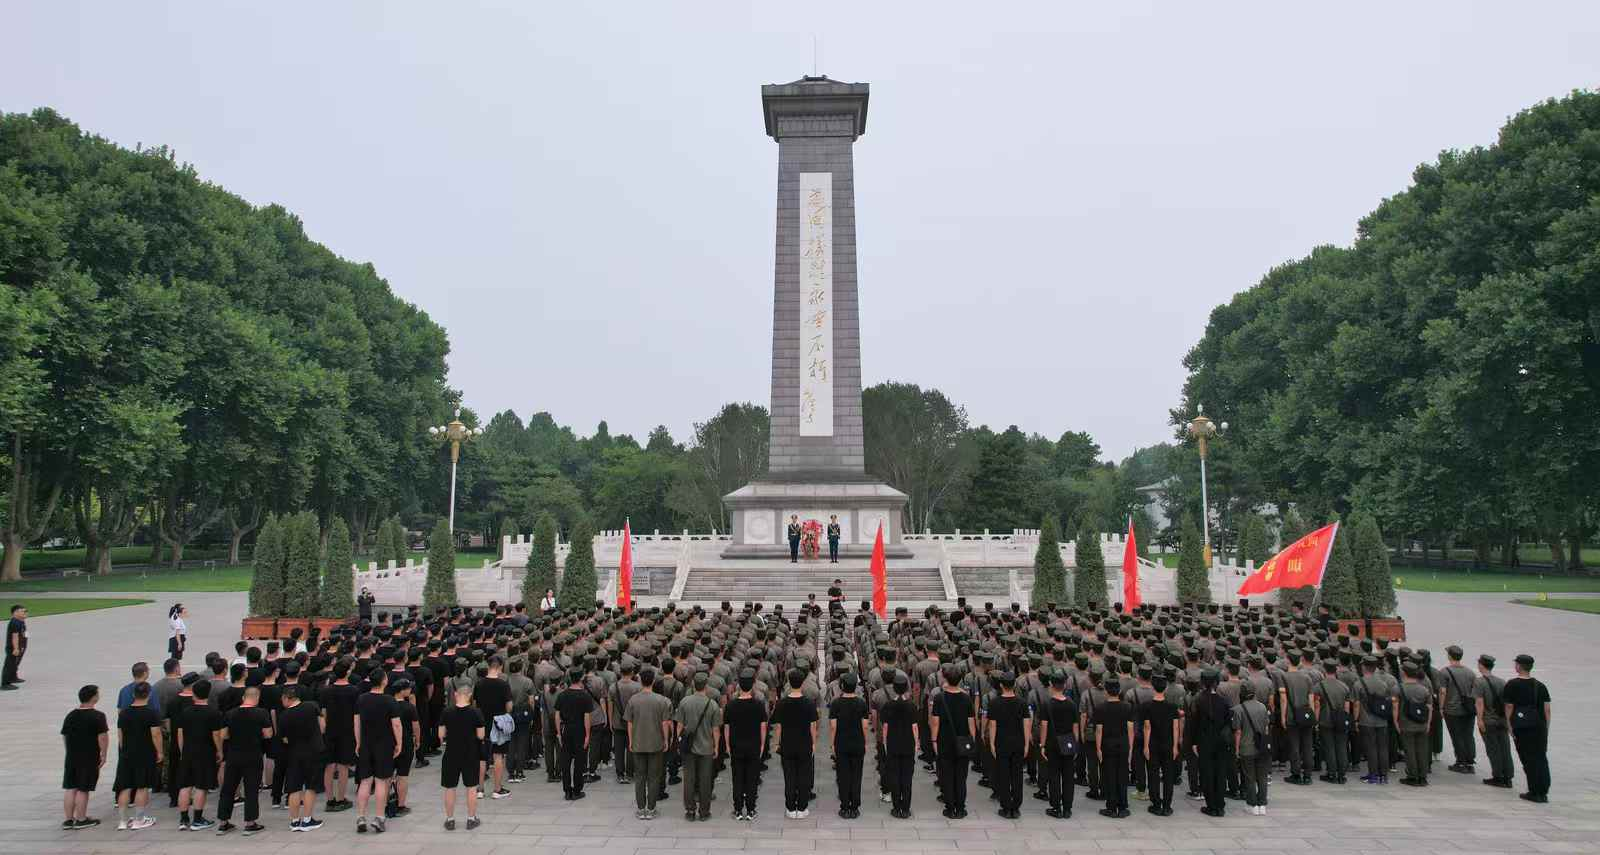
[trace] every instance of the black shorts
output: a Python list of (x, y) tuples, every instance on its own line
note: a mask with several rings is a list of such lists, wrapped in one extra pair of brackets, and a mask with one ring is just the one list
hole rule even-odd
[(375, 745), (363, 743), (356, 764), (356, 778), (362, 780), (369, 778), (387, 779), (395, 775), (395, 759), (393, 747), (386, 745)]
[(316, 793), (322, 793), (324, 789), (324, 764), (318, 755), (297, 755), (285, 758), (285, 775), (284, 792), (290, 794), (306, 790)]
[(81, 760), (69, 757), (64, 765), (63, 789), (84, 792), (93, 792), (96, 788), (99, 776), (98, 757), (88, 758)]
[(325, 747), (324, 760), (326, 764), (349, 766), (354, 765), (356, 761), (356, 748), (353, 734), (328, 734), (325, 741)]
[(458, 786), (474, 788), (480, 784), (480, 771), (478, 763), (469, 758), (465, 759), (453, 757), (447, 755), (441, 764), (441, 786), (445, 789), (452, 789)]
[(395, 758), (394, 763), (394, 774), (401, 777), (408, 776), (411, 769), (415, 753), (414, 749), (410, 751), (402, 751), (399, 757)]
[(170, 658), (174, 658), (181, 659), (180, 646), (180, 642), (178, 636), (171, 636), (169, 639), (168, 649)]
[(215, 790), (218, 786), (218, 763), (213, 755), (196, 751), (183, 753), (179, 761), (178, 787), (206, 791)]
[(114, 791), (119, 792), (128, 790), (149, 789), (160, 783), (160, 778), (154, 758), (119, 758), (114, 781)]

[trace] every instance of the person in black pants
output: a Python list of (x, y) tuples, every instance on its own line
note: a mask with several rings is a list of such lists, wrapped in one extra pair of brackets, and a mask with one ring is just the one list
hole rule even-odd
[(1551, 699), (1547, 686), (1530, 675), (1535, 660), (1529, 654), (1520, 654), (1514, 659), (1517, 676), (1505, 684), (1501, 697), (1506, 719), (1510, 724), (1514, 745), (1528, 783), (1528, 791), (1518, 797), (1536, 803), (1547, 803), (1551, 780), (1547, 754)]
[(867, 702), (856, 694), (858, 680), (854, 672), (846, 672), (839, 677), (840, 695), (829, 706), (833, 753), (835, 760), (836, 780), (840, 804), (839, 814), (841, 818), (850, 819), (858, 818), (861, 804), (861, 786), (864, 769), (864, 758), (868, 735), (871, 727)]
[(802, 532), (802, 528), (798, 520), (798, 515), (792, 515), (787, 528), (787, 535), (791, 557), (791, 563), (798, 563), (798, 558)]
[(555, 701), (555, 722), (560, 749), (559, 764), (563, 781), (564, 798), (569, 801), (583, 798), (594, 701), (584, 685), (584, 672), (580, 669), (572, 669), (568, 675), (568, 688), (562, 691)]
[(829, 545), (830, 563), (838, 563), (838, 550), (842, 532), (837, 515), (831, 515), (829, 524), (826, 529), (826, 535)]
[(883, 743), (885, 752), (885, 775), (891, 798), (891, 817), (909, 819), (918, 737), (917, 712), (915, 706), (909, 699), (910, 683), (906, 673), (895, 673), (893, 681), (894, 698), (884, 705), (881, 714)]
[(945, 685), (931, 703), (930, 722), (938, 765), (938, 773), (945, 804), (943, 815), (950, 819), (966, 818), (967, 777), (976, 749), (976, 724), (974, 699), (961, 689), (962, 672), (958, 665), (946, 664), (941, 671)]
[(11, 607), (4, 643), (5, 647), (3, 669), (0, 673), (0, 689), (15, 690), (19, 688), (18, 684), (25, 681), (18, 676), (19, 668), (27, 647), (27, 631), (26, 626), (27, 610), (25, 606), (18, 604)]
[(1227, 777), (1229, 768), (1232, 764), (1231, 745), (1232, 733), (1231, 708), (1227, 701), (1218, 691), (1220, 676), (1214, 668), (1202, 671), (1201, 681), (1202, 691), (1193, 704), (1193, 715), (1187, 718), (1187, 742), (1197, 758), (1198, 780), (1206, 802), (1201, 812), (1209, 816), (1220, 817), (1225, 816)]
[(1110, 818), (1125, 818), (1130, 815), (1127, 799), (1129, 748), (1132, 742), (1132, 720), (1134, 713), (1130, 705), (1121, 698), (1121, 681), (1112, 677), (1104, 683), (1107, 697), (1097, 714), (1096, 743), (1101, 760), (1101, 781), (1106, 807), (1099, 812)]
[(724, 716), (724, 742), (731, 759), (734, 819), (741, 821), (755, 820), (761, 757), (767, 738), (768, 718), (764, 700), (754, 696), (755, 671), (747, 668), (741, 671), (738, 678), (738, 693), (728, 702)]
[(253, 686), (245, 689), (241, 706), (227, 714), (223, 731), (226, 749), (221, 798), (217, 813), (219, 835), (231, 832), (235, 827), (231, 822), (236, 793), (242, 788), (244, 797), (244, 835), (250, 836), (264, 829), (259, 823), (259, 790), (263, 774), (263, 745), (273, 737), (271, 718), (259, 705), (260, 689)]
[(805, 682), (806, 672), (798, 667), (788, 672), (789, 691), (774, 708), (772, 719), (775, 730), (784, 781), (786, 815), (792, 819), (803, 819), (809, 816), (808, 804), (811, 787), (812, 761), (817, 732), (817, 711), (811, 700), (800, 691)]
[(1015, 693), (1015, 677), (1009, 672), (1000, 672), (996, 677), (1001, 694), (990, 702), (986, 719), (986, 737), (993, 760), (993, 780), (995, 794), (1000, 804), (1000, 817), (1013, 819), (1020, 818), (1020, 807), (1022, 799), (1023, 766), (1030, 747), (1028, 736), (1032, 731), (1032, 720), (1027, 707)]
[[(1046, 811), (1046, 815), (1059, 819), (1070, 818), (1075, 795), (1074, 769), (1076, 756), (1082, 753), (1078, 705), (1065, 694), (1067, 675), (1065, 671), (1057, 669), (1050, 676), (1050, 697), (1045, 708), (1045, 726), (1042, 730), (1040, 746), (1047, 761), (1044, 771), (1046, 790), (1050, 806)], [(1071, 743), (1078, 749), (1073, 755), (1062, 752), (1062, 737), (1071, 736)]]
[(1183, 714), (1174, 703), (1166, 698), (1167, 679), (1157, 674), (1151, 681), (1153, 696), (1140, 712), (1139, 718), (1143, 724), (1143, 750), (1148, 791), (1151, 801), (1148, 811), (1156, 816), (1170, 816), (1176, 774), (1179, 768), (1178, 758)]

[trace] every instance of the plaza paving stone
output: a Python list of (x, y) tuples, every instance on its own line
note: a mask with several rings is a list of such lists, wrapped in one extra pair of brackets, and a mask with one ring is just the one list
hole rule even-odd
[(160, 824), (143, 832), (116, 832), (110, 784), (115, 758), (108, 762), (90, 812), (108, 822), (96, 830), (60, 832), (60, 722), (84, 682), (102, 686), (102, 709), (114, 723), (114, 691), (128, 680), (128, 664), (140, 657), (157, 667), (165, 655), (165, 609), (176, 599), (190, 605), (194, 665), (207, 650), (231, 652), (245, 604), (244, 593), (155, 595), (153, 604), (33, 619), (23, 691), (0, 693), (0, 853), (214, 853), (222, 843), (231, 851), (413, 855), (448, 852), (592, 855), (742, 851), (746, 852), (1165, 853), (1489, 853), (1600, 852), (1600, 694), (1592, 656), (1600, 640), (1600, 616), (1516, 606), (1503, 595), (1400, 593), (1412, 647), (1428, 647), (1440, 662), (1445, 644), (1461, 643), (1471, 659), (1484, 650), (1497, 656), (1508, 676), (1512, 655), (1529, 651), (1555, 699), (1551, 752), (1554, 782), (1550, 805), (1537, 806), (1448, 770), (1449, 743), (1428, 789), (1274, 785), (1269, 817), (1252, 817), (1237, 809), (1220, 821), (1200, 815), (1196, 804), (1180, 799), (1173, 818), (1153, 818), (1135, 801), (1133, 818), (1117, 821), (1101, 818), (1080, 792), (1073, 819), (1059, 822), (1042, 815), (1043, 804), (1028, 797), (1020, 821), (999, 819), (985, 791), (972, 783), (968, 820), (951, 822), (940, 817), (931, 776), (917, 774), (913, 821), (888, 818), (886, 805), (868, 801), (859, 820), (840, 820), (828, 763), (818, 761), (818, 802), (804, 822), (782, 817), (781, 774), (774, 763), (761, 791), (762, 817), (751, 825), (730, 820), (728, 776), (721, 777), (711, 823), (685, 823), (677, 791), (652, 823), (633, 819), (632, 790), (607, 780), (588, 786), (589, 798), (570, 804), (537, 771), (505, 801), (485, 801), (479, 811), (486, 824), (474, 833), (443, 831), (436, 764), (412, 776), (412, 816), (392, 822), (384, 835), (355, 835), (353, 811), (324, 817), (329, 824), (315, 833), (291, 834), (285, 812), (262, 811), (268, 831), (249, 839), (180, 832), (162, 794), (151, 800)]

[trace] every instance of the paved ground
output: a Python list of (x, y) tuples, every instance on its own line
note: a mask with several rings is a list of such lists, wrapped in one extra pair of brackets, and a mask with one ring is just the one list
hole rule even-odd
[[(940, 819), (930, 777), (918, 775), (912, 821), (889, 819), (885, 805), (868, 802), (861, 820), (840, 821), (826, 762), (819, 771), (820, 806), (807, 821), (787, 821), (781, 812), (781, 774), (774, 768), (762, 788), (763, 817), (751, 826), (728, 819), (727, 778), (719, 782), (716, 820), (688, 825), (674, 809), (649, 824), (632, 818), (631, 790), (608, 782), (590, 786), (591, 797), (573, 805), (537, 773), (508, 800), (483, 805), (484, 827), (473, 833), (442, 831), (435, 765), (413, 778), (414, 816), (393, 823), (386, 835), (356, 837), (351, 813), (339, 814), (321, 831), (293, 837), (284, 813), (265, 811), (270, 830), (252, 839), (229, 838), (227, 848), (245, 851), (423, 853), (466, 847), (480, 853), (600, 855), (604, 853), (757, 850), (1028, 852), (1307, 852), (1600, 852), (1600, 694), (1592, 660), (1600, 629), (1597, 616), (1513, 606), (1500, 595), (1401, 594), (1414, 645), (1439, 651), (1450, 642), (1462, 643), (1472, 657), (1487, 649), (1506, 663), (1518, 652), (1532, 652), (1557, 701), (1551, 747), (1554, 782), (1551, 805), (1535, 806), (1461, 775), (1440, 770), (1431, 789), (1348, 787), (1274, 787), (1270, 817), (1251, 817), (1238, 810), (1222, 821), (1205, 818), (1193, 804), (1179, 804), (1177, 816), (1159, 820), (1138, 810), (1129, 821), (1105, 820), (1080, 798), (1074, 819), (1062, 823), (1043, 816), (1041, 803), (1028, 799), (1020, 822), (996, 818), (983, 790), (973, 788), (973, 817), (956, 823)], [(60, 832), (60, 722), (83, 682), (97, 682), (109, 698), (127, 679), (127, 664), (142, 657), (154, 663), (165, 657), (165, 608), (178, 598), (190, 605), (193, 650), (227, 650), (235, 640), (244, 594), (160, 595), (154, 604), (42, 618), (29, 622), (33, 645), (24, 664), (25, 690), (0, 697), (0, 852), (214, 852), (219, 842), (212, 834), (182, 834), (160, 795), (155, 829), (117, 833), (110, 824), (88, 832)], [(91, 813), (110, 821), (115, 813), (104, 785), (91, 801)]]

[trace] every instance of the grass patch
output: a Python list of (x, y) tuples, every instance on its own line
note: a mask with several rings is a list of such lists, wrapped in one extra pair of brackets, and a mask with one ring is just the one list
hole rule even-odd
[[(24, 551), (21, 560), (23, 573), (78, 568), (82, 566), (86, 549), (80, 547), (70, 548), (34, 549)], [(151, 551), (149, 546), (125, 546), (111, 548), (112, 564), (142, 564), (148, 561)], [(200, 548), (191, 546), (185, 549), (184, 560), (199, 560), (226, 559), (227, 548)], [(170, 552), (163, 551), (163, 560), (170, 560)]]
[(1392, 568), (1397, 590), (1464, 593), (1482, 592), (1541, 593), (1575, 593), (1600, 592), (1600, 577), (1580, 577), (1483, 571), (1453, 570), (1397, 565)]
[[(55, 577), (0, 584), (0, 592), (238, 592), (248, 591), (253, 574), (253, 565), (241, 564), (211, 568), (153, 569), (145, 571), (116, 573), (104, 576)], [(457, 554), (458, 568), (479, 568), (486, 562), (495, 560), (495, 553), (475, 552)], [(412, 558), (419, 562), (426, 557), (424, 553), (413, 553)], [(364, 557), (357, 562), (364, 566), (366, 561)]]
[(1594, 614), (1600, 614), (1600, 598), (1555, 598), (1544, 600), (1537, 600), (1517, 599), (1512, 602), (1536, 607)]
[(5, 601), (7, 611), (14, 605), (21, 605), (27, 608), (30, 618), (143, 604), (154, 602), (149, 599), (117, 598), (24, 598)]

